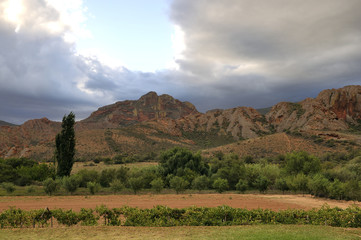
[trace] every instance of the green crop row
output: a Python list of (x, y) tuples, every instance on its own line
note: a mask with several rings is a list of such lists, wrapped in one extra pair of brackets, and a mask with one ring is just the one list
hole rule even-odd
[[(33, 210), (27, 211), (19, 209), (11, 208), (0, 213), (0, 222), (1, 228), (38, 227), (53, 226), (53, 219), (57, 224), (69, 226), (78, 224), (85, 225), (96, 225), (100, 223), (107, 225), (118, 226), (154, 226), (158, 227), (175, 226), (221, 226), (240, 225), (263, 224), (282, 224), (325, 225), (337, 227), (349, 227), (356, 228), (361, 227), (361, 208), (357, 207), (350, 207), (346, 209), (336, 208), (331, 208), (326, 205), (319, 209), (307, 210), (298, 210), (294, 209), (275, 211), (264, 209), (256, 209), (250, 210), (225, 206), (221, 206), (212, 208), (204, 207), (192, 207), (180, 209), (165, 207), (167, 206), (157, 206), (151, 209), (143, 209), (127, 207), (109, 209), (104, 205), (91, 209), (83, 209), (79, 212), (75, 212), (71, 210), (64, 210), (60, 209), (52, 210), (47, 209), (43, 210)], [(101, 217), (104, 221), (100, 220)]]

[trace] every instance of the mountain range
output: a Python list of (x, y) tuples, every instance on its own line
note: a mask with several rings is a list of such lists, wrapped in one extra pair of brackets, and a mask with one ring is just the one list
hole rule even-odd
[[(258, 110), (248, 107), (239, 107), (228, 109), (214, 109), (201, 114), (192, 103), (180, 101), (167, 94), (158, 96), (156, 92), (150, 92), (136, 100), (123, 101), (102, 107), (95, 111), (87, 118), (77, 122), (75, 126), (77, 146), (77, 158), (89, 159), (99, 157), (112, 157), (123, 154), (127, 155), (156, 153), (174, 146), (180, 146), (195, 150), (202, 150), (206, 155), (216, 151), (234, 152), (241, 155), (270, 156), (296, 150), (303, 150), (318, 154), (327, 152), (344, 151), (359, 147), (361, 140), (360, 134), (361, 126), (361, 86), (355, 85), (336, 89), (330, 89), (320, 92), (316, 98), (309, 98), (297, 103), (281, 102), (270, 108)], [(21, 157), (28, 157), (38, 159), (51, 159), (54, 152), (54, 140), (56, 135), (61, 129), (61, 123), (42, 118), (30, 120), (19, 126), (14, 126), (8, 123), (0, 124), (0, 158)]]

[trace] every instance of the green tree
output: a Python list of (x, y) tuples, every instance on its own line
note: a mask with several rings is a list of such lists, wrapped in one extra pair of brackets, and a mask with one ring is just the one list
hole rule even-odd
[(309, 174), (313, 174), (318, 173), (321, 169), (321, 164), (319, 158), (316, 157), (305, 152), (294, 152), (286, 155), (286, 163), (285, 168), (288, 174), (295, 175), (299, 173), (303, 173), (307, 175)]
[(55, 144), (56, 142), (55, 158), (57, 162), (57, 175), (61, 177), (66, 176), (70, 176), (71, 171), (74, 163), (75, 147), (75, 133), (74, 131), (75, 117), (74, 113), (70, 112), (68, 116), (64, 115), (62, 122), (62, 129), (60, 133), (56, 135)]
[(130, 186), (131, 189), (133, 190), (134, 194), (138, 194), (136, 193), (143, 188), (144, 184), (144, 182), (142, 178), (138, 177), (133, 177), (129, 178), (128, 182)]
[(329, 190), (330, 197), (335, 199), (342, 200), (344, 198), (345, 194), (345, 184), (340, 181), (337, 179), (335, 179), (334, 182), (331, 183), (328, 188)]
[(60, 188), (60, 184), (58, 180), (54, 180), (51, 178), (46, 179), (43, 183), (43, 187), (46, 194), (51, 195), (58, 191)]
[(347, 199), (352, 200), (358, 201), (361, 200), (361, 181), (359, 182), (356, 180), (352, 180), (345, 183), (345, 189), (346, 195), (345, 193)]
[(246, 180), (242, 179), (240, 179), (236, 185), (236, 188), (239, 192), (244, 193), (248, 188), (248, 182)]
[(215, 190), (219, 193), (225, 192), (224, 191), (228, 190), (229, 186), (228, 181), (227, 179), (217, 178), (213, 183), (213, 185), (212, 185), (214, 189), (217, 189)]
[(282, 191), (283, 195), (285, 191), (289, 190), (289, 185), (288, 187), (287, 180), (284, 178), (278, 178), (275, 183), (276, 188)]
[(82, 169), (75, 175), (78, 175), (79, 179), (79, 187), (87, 187), (88, 182), (99, 182), (99, 173), (95, 170)]
[(116, 178), (117, 170), (115, 169), (103, 169), (101, 173), (99, 179), (100, 185), (103, 187), (109, 187), (111, 182)]
[(267, 191), (268, 187), (270, 184), (271, 183), (269, 179), (264, 176), (260, 175), (256, 180), (256, 187), (261, 193), (265, 193), (263, 192)]
[(181, 177), (176, 176), (172, 178), (171, 178), (169, 182), (170, 183), (170, 187), (174, 189), (178, 195), (179, 191), (180, 192), (184, 191), (185, 189), (189, 184), (189, 182), (185, 180)]
[(201, 176), (199, 176), (193, 180), (192, 185), (193, 188), (199, 190), (199, 191), (207, 189), (209, 185), (209, 181), (207, 176), (203, 175)]
[(311, 191), (312, 194), (319, 197), (327, 197), (328, 195), (328, 187), (330, 184), (330, 183), (327, 178), (320, 174), (317, 174), (312, 177), (312, 178), (308, 183), (308, 187)]
[(64, 189), (71, 194), (72, 194), (76, 191), (79, 186), (79, 177), (76, 175), (73, 175), (69, 176), (65, 176), (62, 181)]
[(242, 159), (239, 159), (238, 155), (237, 155), (233, 153), (231, 154), (224, 155), (222, 161), (217, 158), (212, 159), (210, 164), (211, 166), (211, 172), (217, 174), (216, 178), (218, 178), (227, 179), (229, 186), (230, 189), (234, 189), (240, 178), (244, 178), (246, 172), (244, 163)]
[(100, 187), (99, 183), (95, 182), (88, 182), (87, 184), (87, 188), (88, 188), (91, 195), (93, 195), (97, 192), (99, 191)]
[(150, 184), (155, 191), (155, 192), (160, 193), (164, 186), (164, 183), (162, 179), (161, 178), (157, 178), (153, 180), (153, 182), (152, 180)]
[[(163, 177), (166, 177), (171, 174), (176, 176), (182, 177), (186, 174), (191, 172), (188, 171), (190, 170), (197, 174), (203, 175), (208, 173), (208, 165), (204, 163), (200, 153), (194, 154), (190, 151), (182, 148), (177, 147), (164, 152), (160, 155), (160, 167)], [(189, 170), (184, 171), (188, 168)]]
[(111, 189), (114, 193), (114, 194), (123, 190), (124, 188), (124, 184), (121, 182), (122, 181), (117, 179), (115, 180), (114, 181), (110, 183), (110, 187)]

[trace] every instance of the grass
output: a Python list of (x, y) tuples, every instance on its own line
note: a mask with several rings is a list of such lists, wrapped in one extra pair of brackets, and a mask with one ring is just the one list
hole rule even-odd
[(119, 164), (104, 164), (104, 162), (101, 162), (96, 164), (93, 162), (75, 162), (73, 166), (72, 173), (72, 174), (76, 174), (78, 172), (83, 169), (94, 170), (100, 172), (105, 169), (112, 169), (119, 168), (122, 166), (130, 168), (130, 169), (135, 168), (142, 169), (140, 168), (145, 168), (153, 166), (158, 165), (158, 162), (139, 162), (135, 163)]
[(0, 239), (84, 239), (175, 239), (266, 239), (273, 239), (284, 240), (288, 239), (301, 240), (325, 239), (329, 240), (348, 239), (361, 239), (361, 229), (353, 229), (337, 228), (325, 226), (272, 225), (258, 225), (254, 226), (211, 227), (170, 227), (166, 228), (150, 227), (108, 227), (104, 226), (94, 227), (78, 227), (23, 229), (0, 229)]

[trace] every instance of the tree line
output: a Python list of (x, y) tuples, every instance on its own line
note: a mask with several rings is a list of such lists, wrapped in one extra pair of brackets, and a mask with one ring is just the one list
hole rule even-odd
[(56, 194), (62, 187), (70, 194), (74, 194), (78, 188), (87, 188), (90, 194), (94, 194), (105, 189), (109, 192), (116, 193), (129, 189), (136, 194), (143, 189), (149, 189), (159, 193), (165, 189), (173, 189), (177, 194), (191, 188), (198, 191), (207, 190), (214, 190), (220, 193), (227, 191), (236, 191), (242, 193), (249, 191), (257, 191), (264, 193), (270, 190), (277, 190), (281, 192), (309, 193), (315, 196), (349, 200), (361, 200), (361, 154), (357, 152), (346, 154), (329, 154), (319, 158), (305, 152), (295, 152), (271, 158), (256, 159), (250, 156), (241, 158), (234, 154), (224, 154), (220, 152), (215, 153), (213, 157), (208, 158), (202, 157), (200, 153), (194, 153), (186, 149), (177, 147), (161, 153), (158, 160), (160, 165), (139, 169), (122, 166), (100, 171), (84, 169), (75, 174), (61, 177), (57, 176), (54, 168), (45, 164), (39, 164), (31, 160), (10, 159), (0, 160), (0, 180), (4, 188), (4, 183), (10, 182), (17, 185), (29, 185), (38, 181), (48, 195)]

